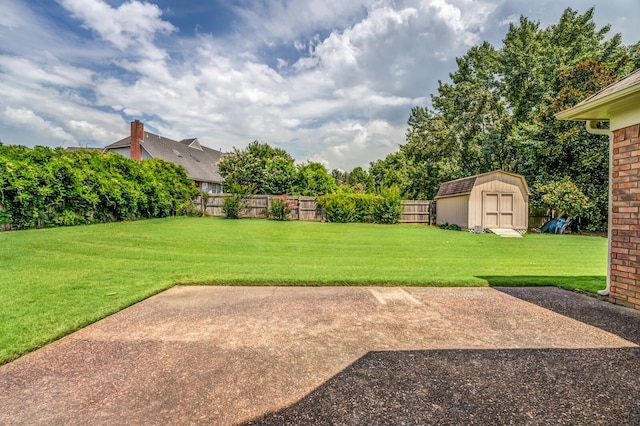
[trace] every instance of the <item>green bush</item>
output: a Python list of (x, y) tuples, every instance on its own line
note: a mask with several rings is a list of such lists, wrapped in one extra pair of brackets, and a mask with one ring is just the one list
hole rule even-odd
[(74, 225), (78, 224), (170, 216), (184, 213), (197, 192), (194, 182), (187, 178), (185, 168), (158, 159), (135, 161), (116, 154), (105, 154), (95, 151), (80, 151), (68, 152), (61, 148), (54, 149), (38, 146), (32, 149), (18, 146), (6, 146), (0, 143), (0, 203), (5, 221), (8, 217), (13, 227), (19, 229)]
[(246, 208), (249, 201), (249, 197), (253, 194), (253, 186), (249, 185), (242, 185), (233, 183), (229, 186), (230, 194), (223, 199), (222, 211), (227, 219), (239, 219), (242, 210)]
[(57, 216), (53, 217), (53, 221), (55, 225), (60, 226), (73, 226), (81, 223), (80, 222), (74, 211), (67, 209)]
[(448, 222), (444, 222), (446, 223), (439, 225), (440, 230), (441, 229), (448, 230), (460, 231), (462, 230), (461, 227), (455, 224), (449, 224)]
[(244, 205), (245, 201), (244, 195), (236, 193), (231, 193), (223, 199), (222, 210), (226, 218), (231, 219), (240, 219), (240, 213)]
[(11, 223), (11, 215), (7, 212), (3, 210), (0, 210), (0, 225), (9, 224)]
[(268, 217), (272, 219), (277, 220), (283, 221), (288, 219), (290, 213), (298, 208), (296, 204), (287, 199), (287, 195), (282, 195), (271, 199), (271, 206), (267, 209), (267, 213)]
[(351, 195), (354, 194), (345, 194), (328, 194), (321, 197), (318, 201), (324, 212), (327, 221), (331, 222), (342, 223), (354, 222), (356, 217), (356, 203)]
[(373, 222), (373, 218), (372, 214), (373, 208), (375, 201), (375, 196), (372, 194), (368, 194), (354, 193), (349, 196), (355, 201), (354, 221), (359, 222)]
[(401, 217), (403, 209), (399, 190), (396, 188), (392, 188), (383, 191), (381, 195), (376, 198), (373, 205), (372, 214), (374, 222), (384, 224), (393, 224), (398, 223)]

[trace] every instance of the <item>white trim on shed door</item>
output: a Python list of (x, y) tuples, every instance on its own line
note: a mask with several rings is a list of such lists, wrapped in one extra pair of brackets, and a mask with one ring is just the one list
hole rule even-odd
[(483, 228), (514, 228), (514, 193), (483, 192), (482, 214)]

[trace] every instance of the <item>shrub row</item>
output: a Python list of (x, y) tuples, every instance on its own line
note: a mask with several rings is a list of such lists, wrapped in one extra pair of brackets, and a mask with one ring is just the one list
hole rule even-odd
[(319, 204), (323, 210), (327, 221), (343, 223), (352, 222), (370, 222), (386, 224), (391, 224), (398, 223), (402, 214), (402, 204), (398, 189), (383, 190), (382, 195), (341, 193), (335, 194), (328, 194), (319, 198)]
[(61, 148), (36, 147), (32, 149), (16, 146), (7, 146), (0, 143), (0, 222), (11, 223), (13, 228), (22, 229), (161, 217), (190, 213), (194, 211), (193, 198), (198, 192), (194, 182), (189, 180), (183, 167), (157, 159), (138, 162), (116, 154), (105, 154), (95, 151), (80, 151), (68, 152)]

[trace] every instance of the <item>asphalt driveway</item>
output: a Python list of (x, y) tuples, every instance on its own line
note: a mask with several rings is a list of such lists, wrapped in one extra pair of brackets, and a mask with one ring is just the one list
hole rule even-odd
[(640, 313), (581, 295), (554, 288), (517, 288), (245, 287), (175, 287), (0, 368), (0, 424), (490, 424), (640, 424)]

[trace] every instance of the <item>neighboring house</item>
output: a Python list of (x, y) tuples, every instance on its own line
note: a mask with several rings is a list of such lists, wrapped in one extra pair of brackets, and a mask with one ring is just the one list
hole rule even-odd
[[(565, 120), (584, 121), (589, 133), (609, 136), (610, 143), (609, 210), (609, 253), (607, 281), (607, 288), (599, 293), (608, 294), (610, 301), (640, 310), (640, 69), (623, 79), (605, 88), (571, 108), (556, 114), (557, 119)], [(608, 129), (598, 125), (599, 121), (608, 123)]]
[(144, 124), (137, 119), (131, 123), (131, 132), (129, 136), (105, 147), (103, 152), (114, 152), (136, 160), (155, 158), (174, 163), (184, 167), (189, 178), (195, 181), (201, 191), (208, 193), (222, 193), (224, 180), (217, 170), (217, 164), (223, 153), (201, 145), (196, 137), (177, 141), (144, 131)]
[(455, 224), (464, 229), (481, 232), (487, 229), (512, 229), (522, 233), (527, 232), (528, 222), (529, 200), (529, 190), (524, 176), (499, 170), (442, 183), (436, 196), (437, 206), (437, 224)]

